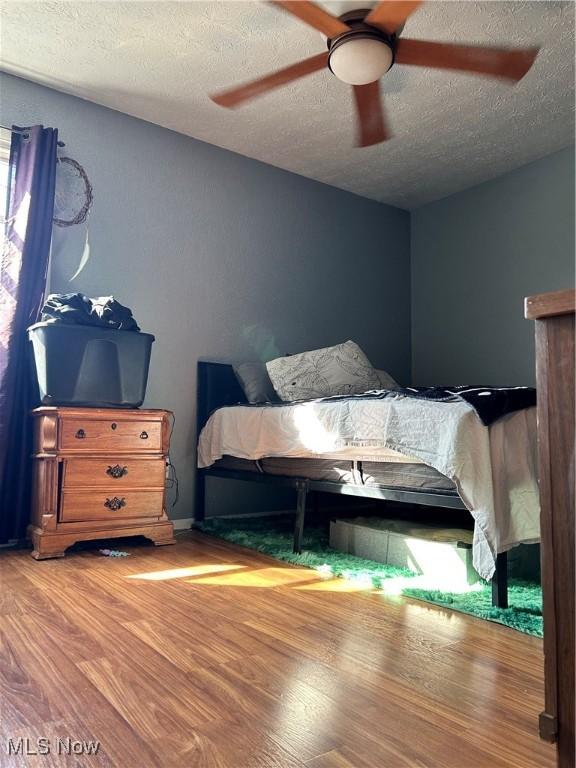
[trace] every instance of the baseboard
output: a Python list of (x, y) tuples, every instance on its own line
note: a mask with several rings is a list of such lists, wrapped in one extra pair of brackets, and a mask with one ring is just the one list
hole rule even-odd
[(178, 518), (180, 519), (175, 519), (171, 521), (173, 524), (175, 532), (176, 531), (186, 530), (190, 529), (194, 521), (194, 518)]
[(235, 514), (223, 515), (209, 516), (205, 519), (248, 519), (264, 517), (282, 516), (288, 514), (294, 514), (294, 509), (287, 509), (285, 510), (262, 511), (260, 512)]
[[(289, 514), (294, 514), (294, 509), (288, 509), (286, 510), (279, 510), (240, 514), (222, 515), (210, 516), (205, 519), (242, 519), (277, 516)], [(178, 518), (172, 520), (175, 532), (176, 531), (188, 530), (194, 525), (194, 518)]]

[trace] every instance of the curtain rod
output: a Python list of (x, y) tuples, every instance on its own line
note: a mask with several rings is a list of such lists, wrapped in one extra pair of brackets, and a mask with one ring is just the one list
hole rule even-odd
[[(22, 129), (5, 126), (0, 124), (0, 129), (2, 129), (12, 133), (26, 134), (26, 133), (28, 129)], [(58, 147), (65, 147), (65, 143), (61, 141), (57, 142)]]

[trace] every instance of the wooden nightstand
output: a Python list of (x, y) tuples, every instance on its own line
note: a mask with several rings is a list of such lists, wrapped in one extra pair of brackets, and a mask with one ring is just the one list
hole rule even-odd
[(32, 411), (35, 423), (34, 476), (32, 520), (27, 532), (34, 545), (32, 557), (41, 559), (64, 556), (66, 548), (78, 541), (126, 536), (143, 535), (158, 545), (174, 543), (173, 526), (165, 512), (165, 464), (169, 449), (170, 430), (169, 411), (52, 407), (42, 407)]

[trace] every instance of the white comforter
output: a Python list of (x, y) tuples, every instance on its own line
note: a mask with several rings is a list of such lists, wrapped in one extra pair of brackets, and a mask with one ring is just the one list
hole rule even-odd
[(482, 577), (490, 579), (494, 572), (496, 555), (520, 543), (533, 543), (539, 540), (539, 505), (536, 472), (536, 408), (530, 408), (510, 414), (488, 427), (484, 426), (471, 406), (464, 402), (449, 403), (400, 397), (381, 400), (350, 399), (303, 402), (271, 407), (234, 406), (218, 409), (209, 419), (200, 436), (198, 450), (198, 467), (207, 467), (224, 455), (254, 460), (266, 457), (343, 457), (389, 461), (390, 450), (433, 467), (454, 481), (462, 500), (475, 520), (473, 547), (473, 565)]

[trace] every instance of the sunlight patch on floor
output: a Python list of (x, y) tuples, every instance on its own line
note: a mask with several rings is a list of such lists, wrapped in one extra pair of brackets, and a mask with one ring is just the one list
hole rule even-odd
[(160, 571), (156, 571), (130, 575), (126, 577), (130, 579), (153, 581), (160, 581), (183, 578), (193, 576), (201, 576), (226, 571), (238, 570), (246, 568), (246, 566), (235, 564), (206, 564), (208, 565), (193, 566)]
[(187, 583), (195, 583), (203, 585), (270, 588), (298, 584), (309, 581), (317, 580), (318, 576), (313, 572), (307, 572), (302, 569), (268, 567), (266, 568), (254, 569), (240, 573), (228, 573), (198, 578), (186, 579)]
[(471, 585), (462, 580), (455, 580), (453, 576), (426, 573), (421, 575), (391, 577), (382, 581), (381, 586), (377, 587), (371, 574), (344, 570), (338, 578), (333, 575), (331, 567), (327, 564), (310, 571), (299, 568), (271, 567), (254, 569), (243, 564), (207, 564), (127, 575), (126, 579), (147, 581), (164, 581), (180, 579), (190, 584), (218, 586), (260, 588), (289, 587), (303, 591), (346, 592), (377, 591), (388, 596), (400, 596), (405, 589), (439, 590), (456, 594), (462, 594), (482, 590), (481, 582)]
[(350, 593), (370, 590), (375, 591), (371, 582), (367, 583), (361, 580), (348, 580), (341, 578), (319, 581), (309, 584), (296, 587), (296, 589), (306, 591), (340, 592)]

